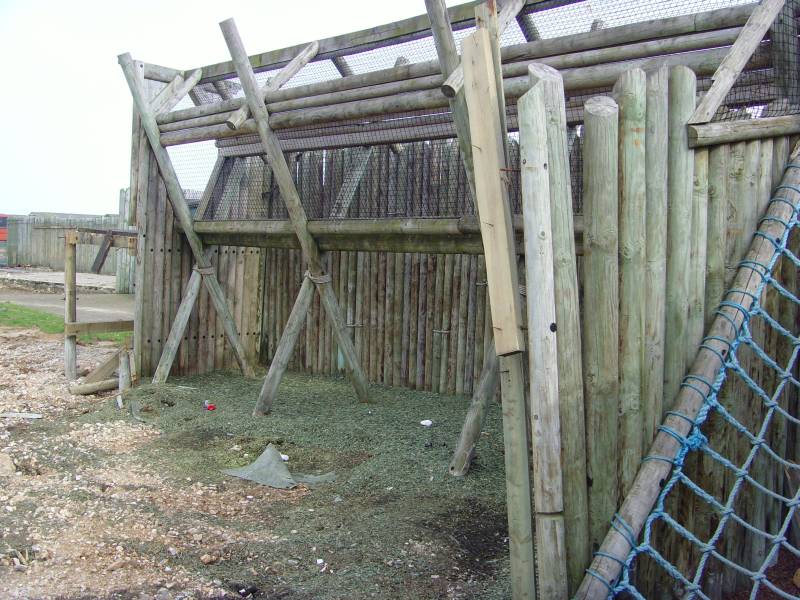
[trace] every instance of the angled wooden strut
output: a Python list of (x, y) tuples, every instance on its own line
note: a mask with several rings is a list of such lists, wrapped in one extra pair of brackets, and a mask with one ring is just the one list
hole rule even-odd
[[(263, 96), (257, 85), (253, 70), (233, 20), (229, 19), (219, 24), (232, 56), (250, 111), (255, 120), (262, 145), (285, 203), (289, 217), (299, 241), (304, 256), (308, 263), (308, 275), (320, 294), (323, 305), (330, 320), (339, 347), (344, 355), (346, 372), (354, 387), (357, 395), (361, 401), (368, 401), (368, 390), (367, 381), (360, 364), (344, 318), (330, 283), (330, 276), (324, 272), (321, 254), (316, 242), (308, 230), (307, 217), (290, 171), (276, 135), (268, 124), (269, 115), (263, 100)], [(267, 384), (275, 378), (279, 379), (285, 369), (276, 360), (269, 370), (275, 369), (274, 377), (266, 377), (254, 414), (262, 414), (271, 402), (273, 393)], [(294, 345), (294, 340), (288, 339), (286, 344)]]
[(118, 57), (133, 97), (134, 103), (141, 119), (141, 125), (147, 137), (163, 178), (174, 213), (180, 223), (191, 249), (196, 262), (203, 275), (203, 281), (209, 293), (217, 313), (221, 318), (226, 335), (233, 348), (236, 359), (245, 377), (253, 377), (254, 373), (246, 358), (245, 351), (238, 334), (233, 317), (227, 305), (224, 295), (215, 274), (209, 270), (212, 265), (205, 253), (203, 243), (194, 231), (192, 219), (184, 194), (167, 151), (161, 144), (154, 112), (146, 99), (136, 74), (133, 60), (129, 54), (123, 54)]
[(713, 84), (703, 97), (687, 123), (692, 124), (708, 123), (712, 119), (740, 74), (786, 3), (786, 0), (764, 0), (754, 9), (743, 29), (712, 77)]

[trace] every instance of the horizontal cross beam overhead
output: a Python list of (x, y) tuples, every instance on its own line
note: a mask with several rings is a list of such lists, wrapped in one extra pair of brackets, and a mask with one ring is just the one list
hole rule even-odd
[(308, 263), (309, 276), (315, 284), (321, 296), (322, 303), (331, 321), (332, 329), (345, 360), (345, 369), (361, 402), (368, 400), (367, 381), (360, 364), (343, 315), (330, 285), (330, 276), (325, 273), (319, 248), (308, 230), (308, 221), (292, 176), (277, 137), (269, 125), (269, 115), (263, 100), (263, 93), (259, 90), (252, 67), (249, 61), (234, 21), (230, 19), (219, 24), (233, 59), (250, 111), (254, 118), (262, 146), (272, 170), (274, 179), (277, 183), (303, 254)]
[[(261, 88), (259, 94), (263, 101), (268, 93), (277, 91), (315, 57), (319, 49), (319, 43), (315, 41), (308, 45)], [(230, 128), (235, 130), (246, 121), (250, 114), (249, 108), (246, 101), (240, 108), (232, 112), (226, 121), (226, 125)]]
[(146, 135), (162, 176), (173, 211), (182, 228), (196, 261), (204, 276), (203, 280), (216, 310), (222, 321), (226, 335), (233, 349), (237, 361), (245, 377), (252, 377), (254, 373), (246, 358), (245, 351), (238, 334), (233, 317), (229, 309), (209, 259), (205, 255), (203, 243), (193, 229), (192, 218), (182, 189), (167, 151), (160, 143), (158, 128), (153, 110), (146, 99), (135, 71), (135, 66), (129, 53), (118, 57), (133, 97), (135, 107), (139, 114), (142, 128)]
[(741, 72), (763, 39), (775, 19), (784, 7), (786, 0), (764, 0), (755, 8), (736, 41), (712, 77), (713, 83), (711, 88), (702, 99), (689, 120), (689, 124), (707, 123), (712, 119)]

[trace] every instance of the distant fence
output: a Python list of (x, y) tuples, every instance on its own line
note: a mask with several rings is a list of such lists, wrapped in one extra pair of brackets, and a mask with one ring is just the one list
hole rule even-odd
[[(9, 266), (32, 266), (63, 270), (64, 266), (64, 231), (68, 228), (79, 227), (105, 229), (128, 229), (123, 220), (127, 210), (128, 195), (127, 190), (121, 190), (119, 204), (120, 214), (94, 215), (66, 214), (62, 213), (32, 213), (26, 216), (12, 216), (8, 218), (8, 230), (7, 261)], [(121, 249), (112, 249), (107, 258), (101, 271), (102, 274), (116, 275), (116, 289), (118, 293), (133, 293), (135, 257), (128, 255), (127, 250)], [(79, 245), (77, 251), (77, 272), (89, 272), (99, 249), (98, 246)]]

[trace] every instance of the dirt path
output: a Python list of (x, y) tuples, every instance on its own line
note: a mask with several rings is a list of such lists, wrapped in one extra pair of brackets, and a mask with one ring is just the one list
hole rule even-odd
[[(180, 385), (138, 388), (126, 401), (137, 400), (147, 424), (134, 420), (109, 397), (73, 397), (67, 392), (61, 372), (62, 339), (31, 331), (0, 331), (0, 411), (39, 412), (45, 417), (36, 421), (0, 419), (0, 597), (18, 599), (158, 598), (267, 598), (271, 599), (364, 598), (502, 598), (507, 596), (507, 551), (502, 493), (502, 457), (497, 439), (499, 419), (490, 418), (485, 449), (472, 479), (457, 480), (446, 474), (449, 441), (460, 424), (463, 399), (446, 403), (429, 394), (400, 395), (376, 390), (376, 405), (357, 405), (345, 382), (289, 376), (274, 415), (255, 424), (248, 416), (259, 382), (222, 374), (178, 381)], [(337, 482), (323, 488), (282, 491), (223, 476), (218, 469), (251, 462), (269, 442), (291, 455), (290, 466), (304, 472), (336, 470)], [(82, 362), (99, 361), (114, 348), (96, 346), (79, 351)], [(417, 413), (424, 411), (442, 430), (420, 428)], [(215, 397), (221, 406), (213, 414), (202, 410), (202, 400)], [(12, 459), (14, 473), (2, 476), (3, 456)]]
[[(126, 294), (98, 293), (80, 292), (78, 296), (77, 308), (79, 321), (101, 321), (128, 320), (133, 318), (134, 306), (134, 296)], [(10, 302), (37, 309), (60, 316), (64, 315), (64, 293), (40, 293), (5, 287), (0, 283), (0, 302)]]

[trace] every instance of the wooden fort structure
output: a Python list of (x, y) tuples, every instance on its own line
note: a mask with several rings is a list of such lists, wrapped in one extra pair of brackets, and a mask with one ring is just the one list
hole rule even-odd
[[(371, 383), (471, 396), (450, 471), (465, 476), (480, 436), (483, 416), (499, 392), (503, 408), (512, 585), (515, 598), (605, 598), (627, 550), (608, 525), (629, 492), (666, 465), (642, 461), (654, 440), (664, 456), (677, 453), (657, 428), (681, 394), (680, 386), (756, 228), (800, 131), (796, 5), (793, 1), (727, 2), (708, 12), (700, 1), (674, 14), (648, 15), (607, 22), (588, 13), (586, 0), (512, 0), (445, 7), (442, 0), (425, 0), (426, 14), (379, 27), (249, 56), (232, 20), (220, 24), (232, 60), (183, 71), (118, 57), (133, 98), (130, 222), (136, 226), (136, 302), (131, 363), (124, 352), (124, 377), (163, 383), (169, 377), (237, 366), (249, 378), (258, 364), (269, 367), (253, 413), (268, 414), (286, 368), (350, 378), (355, 400), (369, 401)], [(186, 203), (187, 187), (173, 163), (202, 154), (209, 174), (194, 214)], [(653, 500), (635, 502), (626, 522), (640, 525)], [(780, 508), (768, 507), (754, 517), (768, 522)], [(731, 552), (748, 553), (744, 538), (731, 542)], [(549, 14), (565, 32), (545, 32)], [(720, 575), (720, 595), (736, 586)], [(796, 442), (784, 431), (784, 449)], [(785, 267), (792, 286), (798, 277)]]

